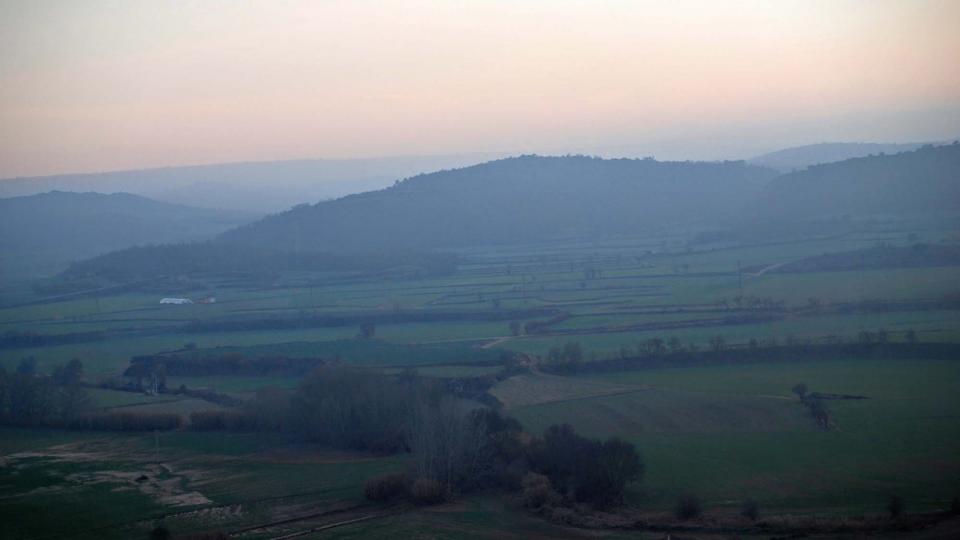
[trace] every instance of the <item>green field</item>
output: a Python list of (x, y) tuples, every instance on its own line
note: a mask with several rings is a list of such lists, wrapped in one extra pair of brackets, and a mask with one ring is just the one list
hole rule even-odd
[[(182, 433), (162, 434), (158, 442), (162, 466), (156, 466), (154, 436), (54, 433), (41, 436), (30, 430), (4, 429), (4, 466), (0, 471), (0, 528), (0, 536), (7, 538), (145, 538), (155, 519), (174, 512), (166, 521), (172, 530), (232, 529), (269, 520), (279, 506), (299, 504), (322, 505), (340, 501), (362, 501), (362, 478), (403, 467), (397, 459), (330, 452), (309, 447), (286, 447), (284, 440), (241, 435)], [(227, 506), (227, 510), (199, 512), (184, 511)], [(146, 475), (150, 479), (137, 482), (139, 475)], [(228, 509), (242, 505), (243, 512)]]
[[(919, 509), (942, 509), (960, 488), (960, 393), (960, 364), (950, 361), (890, 361), (837, 359), (812, 362), (754, 364), (737, 366), (656, 369), (583, 377), (587, 382), (640, 388), (634, 392), (587, 398), (573, 393), (568, 401), (557, 394), (550, 403), (521, 406), (509, 411), (535, 432), (553, 423), (567, 422), (585, 434), (602, 438), (616, 436), (632, 441), (642, 450), (648, 469), (646, 480), (633, 492), (637, 503), (665, 507), (684, 491), (698, 494), (711, 504), (735, 506), (742, 499), (753, 498), (774, 509), (873, 511), (892, 493), (898, 493)], [(813, 391), (869, 396), (865, 401), (830, 401), (837, 425), (836, 431), (819, 431), (789, 389), (798, 382), (806, 382)]]
[[(647, 340), (677, 338), (683, 346), (704, 348), (717, 335), (729, 344), (854, 341), (862, 331), (886, 330), (891, 341), (903, 341), (911, 330), (921, 342), (960, 342), (960, 268), (950, 267), (787, 274), (738, 275), (738, 268), (763, 267), (822, 253), (906, 242), (906, 231), (878, 230), (762, 245), (704, 246), (689, 242), (695, 231), (587, 241), (573, 239), (534, 245), (463, 250), (464, 261), (452, 275), (413, 279), (360, 278), (315, 272), (266, 279), (211, 277), (206, 285), (218, 298), (214, 305), (160, 306), (158, 298), (190, 292), (130, 292), (43, 302), (30, 290), (4, 291), (2, 298), (19, 305), (0, 307), (0, 332), (30, 332), (51, 337), (98, 330), (101, 339), (65, 344), (10, 346), (0, 349), (0, 364), (9, 371), (30, 355), (44, 373), (75, 357), (83, 362), (87, 384), (123, 373), (133, 356), (173, 352), (179, 355), (317, 358), (394, 375), (411, 366), (424, 378), (486, 377), (500, 371), (513, 352), (543, 357), (552, 348), (578, 342), (585, 362), (635, 353)], [(547, 375), (536, 369), (503, 380), (489, 392), (534, 435), (555, 423), (568, 423), (590, 438), (620, 437), (636, 444), (647, 464), (644, 480), (628, 489), (628, 502), (656, 512), (668, 511), (681, 493), (700, 495), (709, 511), (733, 513), (743, 499), (754, 498), (769, 513), (852, 515), (881, 513), (890, 494), (902, 495), (910, 512), (941, 510), (960, 490), (960, 361), (827, 358), (815, 361), (667, 368), (572, 376)], [(154, 436), (2, 428), (0, 436), (0, 537), (137, 538), (163, 515), (173, 530), (237, 530), (314, 510), (362, 504), (362, 480), (379, 472), (405, 470), (408, 456), (377, 457), (306, 446), (277, 437), (179, 431), (160, 435), (161, 468), (155, 464)], [(416, 509), (336, 528), (335, 537), (401, 538), (430, 526), (436, 538), (636, 537), (623, 532), (568, 529), (515, 509), (493, 494), (482, 492), (436, 509)], [(189, 332), (182, 327), (190, 322), (280, 321), (409, 313), (437, 315), (438, 321), (377, 323), (372, 339), (359, 339), (359, 325)], [(88, 390), (95, 407), (106, 411), (189, 413), (223, 407), (201, 399), (165, 394), (155, 396), (97, 388)], [(210, 389), (246, 400), (263, 388), (294, 389), (302, 377), (291, 375), (245, 375), (167, 376), (168, 388)], [(814, 391), (869, 396), (861, 401), (829, 401), (837, 429), (822, 432), (789, 390), (803, 380)], [(767, 322), (731, 323), (738, 296), (778, 302)], [(510, 323), (542, 323), (554, 315), (512, 316), (510, 310), (542, 309), (566, 315), (535, 335), (512, 335)], [(865, 301), (910, 302), (896, 309), (844, 311), (837, 305)], [(304, 529), (302, 524), (244, 533), (243, 538), (266, 538)], [(951, 231), (921, 231), (925, 238), (950, 237)], [(693, 328), (680, 325), (712, 319)]]

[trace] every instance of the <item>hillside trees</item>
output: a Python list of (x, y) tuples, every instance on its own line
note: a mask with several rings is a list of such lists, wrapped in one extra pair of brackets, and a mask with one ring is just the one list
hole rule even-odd
[(90, 401), (85, 390), (81, 385), (83, 370), (82, 363), (75, 359), (64, 365), (56, 366), (51, 376), (37, 372), (35, 359), (31, 357), (23, 358), (14, 373), (9, 373), (0, 365), (0, 423), (27, 426), (68, 425), (87, 410)]
[(438, 480), (447, 490), (466, 491), (495, 484), (501, 472), (520, 455), (520, 448), (517, 438), (521, 430), (519, 423), (512, 419), (504, 418), (494, 410), (471, 408), (467, 403), (448, 396), (427, 396), (417, 404), (411, 417), (408, 442), (413, 456), (413, 473), (415, 477)]
[(644, 464), (632, 444), (615, 438), (602, 442), (588, 439), (577, 434), (570, 425), (551, 425), (541, 438), (534, 441), (527, 450), (531, 470), (547, 477), (558, 492), (579, 502), (589, 502), (600, 509), (622, 503), (624, 491), (627, 483), (639, 480), (644, 472)]
[(395, 379), (382, 375), (363, 374), (356, 370), (338, 366), (322, 366), (310, 374), (301, 384), (291, 400), (291, 422), (306, 439), (342, 448), (361, 449), (382, 452), (394, 452), (406, 449), (404, 428), (413, 406), (413, 391)]

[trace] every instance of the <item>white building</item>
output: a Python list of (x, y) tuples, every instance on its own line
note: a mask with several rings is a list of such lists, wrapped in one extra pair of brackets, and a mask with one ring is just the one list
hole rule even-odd
[(193, 301), (187, 298), (163, 298), (160, 300), (160, 304), (193, 304)]

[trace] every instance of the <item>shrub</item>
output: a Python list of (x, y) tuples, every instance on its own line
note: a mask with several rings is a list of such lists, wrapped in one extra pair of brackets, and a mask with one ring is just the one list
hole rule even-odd
[(549, 519), (557, 523), (561, 523), (569, 525), (575, 524), (576, 520), (576, 513), (573, 509), (562, 507), (554, 507), (550, 512)]
[(228, 540), (228, 535), (221, 531), (211, 531), (209, 532), (193, 533), (181, 536), (178, 535), (175, 540)]
[(171, 538), (171, 534), (168, 528), (162, 523), (158, 523), (151, 531), (149, 536), (150, 540), (167, 540)]
[(542, 439), (535, 440), (527, 449), (528, 459), (532, 470), (547, 476), (552, 484), (559, 492), (572, 495), (579, 502), (588, 503), (598, 508), (605, 508), (622, 503), (625, 487), (628, 482), (639, 480), (644, 470), (643, 463), (632, 444), (613, 438), (605, 442), (596, 441), (577, 435), (569, 425), (552, 425), (546, 430)]
[(405, 476), (399, 472), (392, 474), (386, 474), (373, 477), (367, 480), (364, 487), (364, 493), (367, 499), (373, 501), (385, 501), (400, 496), (406, 492), (406, 485)]
[(890, 497), (886, 508), (890, 516), (890, 517), (895, 519), (899, 517), (903, 514), (905, 506), (903, 499), (900, 496), (894, 495)]
[(553, 488), (548, 477), (544, 475), (532, 472), (528, 472), (521, 480), (521, 501), (524, 506), (530, 508), (535, 508), (555, 506), (561, 502), (561, 497)]
[(411, 485), (411, 495), (416, 503), (426, 505), (438, 503), (444, 501), (444, 491), (443, 487), (438, 481), (428, 478), (419, 478)]
[(688, 494), (680, 497), (675, 510), (675, 514), (678, 519), (685, 520), (692, 519), (700, 516), (703, 510), (701, 501), (696, 495)]
[(255, 425), (254, 418), (250, 415), (235, 411), (211, 410), (204, 411), (195, 411), (190, 414), (190, 429), (200, 431), (215, 431), (219, 430), (238, 431), (252, 431)]
[(120, 413), (112, 413), (98, 414), (81, 418), (71, 425), (78, 428), (105, 431), (140, 431), (171, 430), (178, 429), (182, 423), (182, 418), (179, 414), (171, 413), (139, 413), (124, 412)]
[(755, 500), (751, 499), (746, 499), (741, 506), (740, 515), (753, 521), (755, 521), (759, 516), (759, 505)]

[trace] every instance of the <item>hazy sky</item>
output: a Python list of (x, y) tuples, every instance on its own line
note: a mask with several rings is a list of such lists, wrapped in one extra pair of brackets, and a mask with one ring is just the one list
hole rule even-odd
[(0, 177), (214, 162), (315, 157), (333, 158), (488, 151), (616, 153), (695, 158), (743, 157), (784, 146), (831, 140), (906, 141), (952, 139), (960, 135), (960, 1), (861, 0), (668, 1), (361, 1), (179, 1), (0, 0)]

